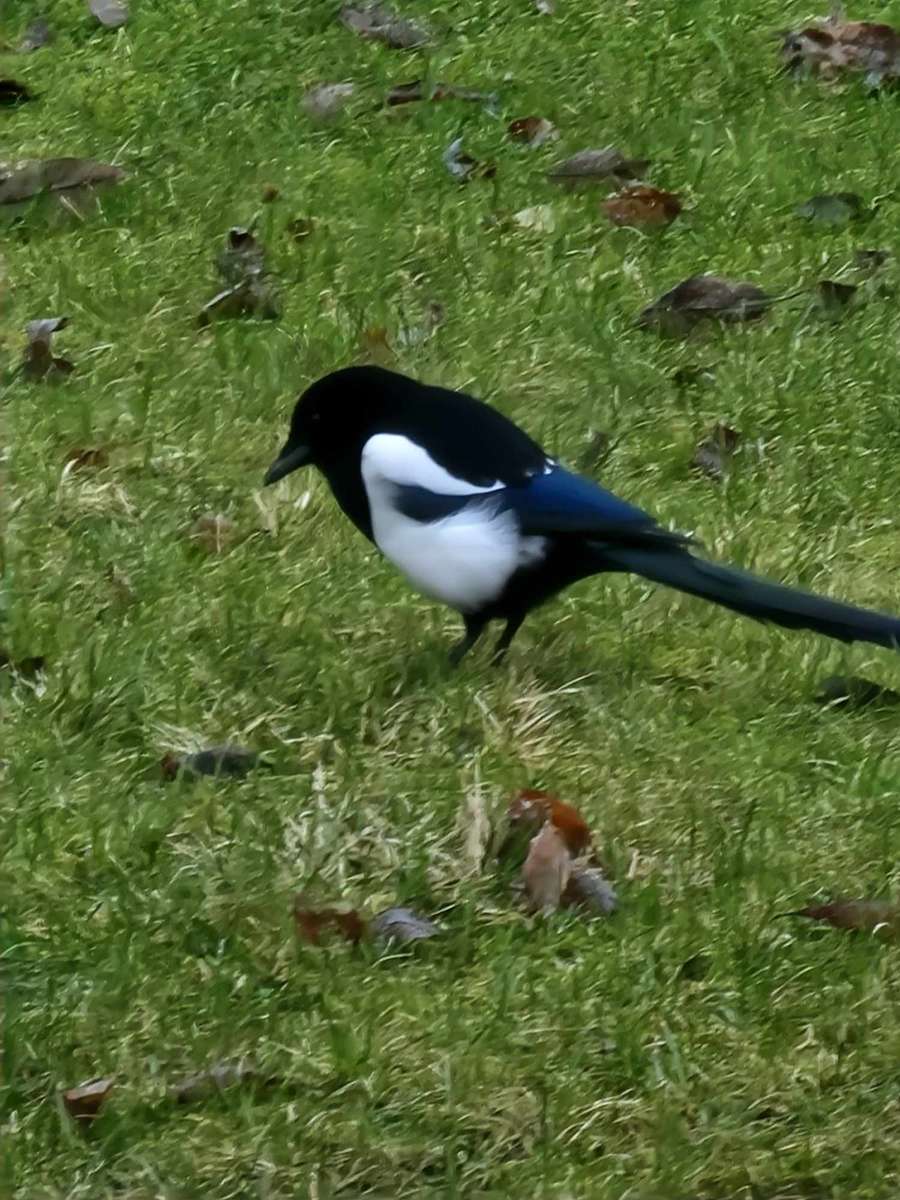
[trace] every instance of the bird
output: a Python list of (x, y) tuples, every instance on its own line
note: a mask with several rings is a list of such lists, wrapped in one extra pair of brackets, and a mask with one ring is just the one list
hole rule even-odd
[(529, 612), (578, 581), (603, 572), (629, 573), (703, 599), (759, 621), (809, 631), (845, 642), (862, 641), (897, 650), (900, 645), (900, 619), (768, 581), (749, 572), (700, 557), (690, 536), (663, 527), (652, 515), (550, 457), (527, 433), (493, 407), (464, 392), (428, 385), (383, 367), (355, 365), (338, 369), (313, 382), (296, 400), (286, 440), (264, 478), (267, 486), (310, 464), (323, 475), (343, 513), (421, 593), (459, 612), (465, 632), (449, 653), (451, 665), (458, 666), (493, 621), (505, 622), (492, 654), (492, 663), (500, 664)]

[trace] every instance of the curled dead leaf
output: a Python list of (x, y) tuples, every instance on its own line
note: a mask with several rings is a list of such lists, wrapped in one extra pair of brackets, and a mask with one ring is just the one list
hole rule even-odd
[(102, 447), (90, 447), (88, 448), (76, 448), (71, 450), (66, 454), (64, 462), (69, 471), (79, 471), (87, 469), (100, 469), (109, 466), (109, 455), (107, 450)]
[(679, 283), (642, 311), (637, 319), (638, 327), (653, 329), (664, 334), (684, 336), (702, 319), (715, 319), (725, 322), (749, 321), (761, 317), (769, 305), (770, 299), (764, 291), (754, 284), (710, 275), (695, 275)]
[(115, 1078), (96, 1078), (61, 1093), (66, 1112), (75, 1120), (88, 1123), (94, 1120), (98, 1115), (115, 1082)]
[(425, 45), (429, 40), (428, 30), (409, 19), (403, 18), (391, 11), (387, 6), (380, 3), (371, 3), (364, 7), (345, 6), (340, 9), (339, 18), (346, 27), (364, 39), (379, 41), (390, 48), (399, 49), (412, 49)]
[(731, 460), (741, 440), (741, 434), (736, 430), (722, 423), (717, 423), (699, 443), (691, 461), (691, 467), (717, 480), (724, 478)]
[(581, 151), (551, 168), (547, 176), (553, 181), (571, 187), (596, 184), (614, 185), (639, 181), (650, 164), (650, 160), (626, 158), (614, 145), (597, 149), (589, 149)]
[(74, 364), (65, 358), (53, 356), (51, 342), (54, 334), (68, 325), (69, 320), (66, 316), (31, 320), (26, 326), (26, 347), (22, 362), (22, 374), (29, 379), (54, 381), (74, 371)]
[(560, 832), (551, 822), (547, 822), (531, 841), (529, 851), (522, 869), (522, 876), (530, 908), (546, 914), (558, 909), (570, 878), (572, 861), (570, 853)]
[(207, 513), (198, 518), (189, 529), (188, 534), (193, 542), (209, 553), (215, 554), (224, 553), (234, 542), (237, 535), (237, 529), (233, 522), (222, 514)]
[(592, 838), (589, 828), (578, 810), (549, 793), (536, 789), (522, 789), (510, 802), (507, 812), (507, 819), (511, 830), (521, 829), (530, 834), (542, 828), (545, 823), (552, 823), (562, 837), (567, 848), (574, 858), (590, 851)]
[(358, 943), (366, 934), (366, 922), (355, 909), (345, 909), (333, 907), (311, 907), (309, 899), (300, 893), (294, 898), (293, 913), (297, 935), (304, 941), (313, 945), (320, 945), (325, 935), (331, 932), (354, 944)]
[(900, 907), (891, 901), (881, 900), (851, 899), (813, 905), (784, 914), (788, 916), (801, 916), (812, 920), (824, 922), (840, 929), (865, 932), (881, 932), (891, 935), (900, 934)]
[(612, 223), (618, 226), (641, 227), (665, 226), (671, 224), (683, 210), (680, 199), (676, 194), (651, 187), (642, 185), (627, 188), (603, 202), (601, 206)]
[(511, 121), (507, 127), (507, 132), (512, 140), (523, 143), (531, 147), (536, 148), (548, 142), (559, 140), (559, 131), (548, 119), (535, 116), (529, 116)]
[(370, 923), (370, 929), (373, 936), (381, 940), (407, 943), (428, 939), (439, 935), (441, 931), (437, 925), (406, 907), (391, 907), (374, 916)]

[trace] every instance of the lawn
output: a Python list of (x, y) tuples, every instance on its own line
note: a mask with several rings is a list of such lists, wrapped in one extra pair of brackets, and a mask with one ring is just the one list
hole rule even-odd
[[(321, 373), (370, 356), (427, 381), (471, 390), (515, 418), (555, 454), (701, 540), (712, 555), (867, 606), (900, 613), (898, 338), (895, 265), (839, 322), (821, 319), (804, 291), (756, 322), (670, 340), (634, 327), (635, 314), (683, 277), (710, 270), (786, 295), (847, 274), (857, 249), (897, 249), (897, 96), (779, 76), (777, 32), (811, 15), (780, 0), (561, 0), (543, 17), (530, 0), (406, 0), (403, 12), (432, 22), (434, 45), (408, 52), (365, 41), (336, 21), (337, 0), (137, 0), (123, 29), (102, 29), (80, 0), (59, 0), (47, 10), (56, 41), (28, 56), (4, 52), (0, 72), (26, 82), (38, 99), (3, 112), (3, 158), (82, 155), (123, 166), (128, 178), (99, 192), (99, 210), (74, 214), (51, 197), (0, 210), (2, 311), (0, 644), (12, 659), (47, 656), (43, 681), (0, 670), (0, 1194), (25, 1198), (552, 1197), (562, 1200), (881, 1200), (897, 1193), (900, 967), (895, 946), (780, 916), (819, 897), (896, 894), (900, 747), (896, 710), (827, 710), (812, 700), (820, 678), (840, 671), (900, 686), (895, 655), (776, 631), (633, 579), (588, 580), (529, 619), (499, 672), (481, 647), (453, 674), (445, 664), (459, 621), (413, 593), (340, 515), (323, 481), (308, 471), (262, 491), (296, 395)], [(465, 857), (467, 813), (482, 804), (493, 819), (522, 786), (548, 787), (586, 814), (618, 887), (621, 910), (608, 921), (526, 915), (508, 873)], [(572, 152), (609, 144), (653, 161), (650, 180), (683, 196), (686, 212), (662, 232), (611, 228), (594, 189), (566, 192), (546, 179), (547, 168)], [(443, 934), (417, 949), (299, 943), (290, 910), (299, 889), (372, 912), (396, 901), (436, 919)], [(256, 221), (280, 299), (280, 320), (196, 321), (220, 285), (214, 263), (229, 228)], [(274, 767), (239, 780), (162, 781), (162, 755), (229, 740), (265, 753)], [(173, 1104), (167, 1089), (191, 1071), (244, 1057), (285, 1083), (260, 1095), (241, 1086), (191, 1105)], [(68, 315), (54, 345), (77, 369), (56, 385), (15, 373), (30, 319)], [(420, 76), (498, 93), (497, 109), (458, 100), (381, 108), (387, 89)], [(794, 207), (833, 190), (878, 200), (872, 219), (833, 229), (802, 221)], [(725, 483), (688, 469), (696, 442), (719, 420), (745, 438)], [(117, 1078), (99, 1119), (85, 1130), (65, 1114), (60, 1091), (97, 1075)], [(331, 124), (310, 119), (301, 98), (315, 83), (355, 81), (357, 94)], [(534, 150), (507, 137), (507, 122), (530, 114), (553, 121), (561, 139)], [(441, 161), (456, 136), (497, 175), (460, 184)], [(2, 36), (13, 47), (35, 11), (30, 0), (5, 0)], [(225, 545), (209, 550), (189, 535), (204, 513), (227, 517)], [(549, 205), (554, 228), (522, 229), (510, 214)], [(860, 2), (852, 17), (900, 22), (900, 6)], [(66, 469), (67, 455), (102, 447), (106, 464)], [(593, 443), (600, 431), (613, 442), (601, 465)], [(425, 336), (432, 304), (445, 319)]]

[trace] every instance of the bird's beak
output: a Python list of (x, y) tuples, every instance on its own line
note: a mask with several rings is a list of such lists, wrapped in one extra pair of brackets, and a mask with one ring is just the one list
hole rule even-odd
[(264, 480), (264, 486), (270, 485), (278, 481), (297, 469), (309, 464), (313, 458), (310, 448), (304, 444), (296, 445), (290, 446), (285, 446), (267, 471)]

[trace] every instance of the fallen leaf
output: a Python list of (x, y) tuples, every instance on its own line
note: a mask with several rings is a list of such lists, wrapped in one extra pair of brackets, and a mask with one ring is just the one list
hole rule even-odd
[(601, 206), (610, 220), (614, 225), (631, 227), (664, 226), (671, 224), (682, 211), (682, 203), (676, 194), (644, 185), (626, 188), (614, 196), (602, 202)]
[(549, 793), (536, 789), (523, 789), (509, 802), (507, 817), (511, 831), (520, 828), (530, 833), (541, 829), (546, 822), (552, 823), (560, 834), (573, 857), (581, 856), (590, 849), (592, 840), (589, 828), (578, 810)]
[(394, 352), (390, 343), (388, 329), (381, 324), (364, 328), (361, 332), (359, 346), (361, 356), (367, 360), (384, 365), (391, 362), (394, 358)]
[(888, 705), (900, 702), (900, 693), (860, 677), (850, 676), (831, 676), (822, 681), (814, 698), (820, 704), (851, 709), (858, 709), (873, 705)]
[(16, 660), (11, 657), (6, 650), (0, 649), (0, 669), (6, 669), (25, 679), (33, 679), (45, 671), (46, 661), (45, 656), (33, 656)]
[(446, 168), (451, 175), (463, 182), (467, 181), (471, 178), (492, 178), (496, 173), (496, 165), (491, 163), (480, 163), (462, 150), (463, 138), (457, 138), (448, 147), (443, 156), (443, 161)]
[(548, 142), (558, 140), (559, 136), (559, 131), (548, 119), (534, 116), (512, 120), (507, 127), (508, 134), (514, 141), (523, 142), (534, 149)]
[(22, 372), (26, 378), (33, 380), (55, 380), (74, 371), (74, 364), (65, 358), (53, 356), (51, 342), (54, 333), (66, 327), (70, 320), (66, 317), (34, 319), (26, 325), (26, 348), (22, 363)]
[(306, 92), (302, 100), (302, 105), (307, 115), (316, 120), (325, 121), (333, 119), (344, 109), (356, 90), (355, 84), (350, 81), (330, 84), (322, 84), (312, 88)]
[(203, 306), (197, 319), (198, 326), (205, 329), (214, 319), (229, 319), (247, 316), (256, 316), (266, 320), (277, 320), (280, 316), (280, 309), (267, 278), (258, 274), (245, 277), (241, 282), (218, 293)]
[(563, 906), (587, 909), (595, 915), (609, 916), (618, 909), (618, 900), (614, 889), (599, 869), (573, 866), (562, 897)]
[(34, 98), (26, 85), (10, 78), (0, 79), (0, 105), (7, 106), (16, 106)]
[(882, 900), (853, 899), (836, 901), (824, 904), (812, 905), (783, 915), (788, 916), (800, 916), (818, 921), (822, 921), (839, 929), (870, 932), (878, 930), (890, 933), (900, 932), (900, 907), (893, 902)]
[(548, 821), (531, 841), (528, 854), (522, 869), (522, 875), (531, 910), (547, 913), (554, 911), (560, 906), (562, 896), (569, 882), (571, 870), (571, 855), (559, 830)]
[(390, 907), (377, 915), (370, 921), (370, 929), (373, 936), (385, 941), (412, 942), (426, 939), (439, 935), (441, 931), (439, 927), (429, 920), (420, 916), (407, 907)]
[(267, 183), (262, 186), (260, 197), (261, 203), (266, 204), (274, 203), (280, 197), (280, 190), (277, 185)]
[(346, 27), (364, 39), (379, 41), (391, 48), (400, 49), (410, 49), (420, 47), (428, 42), (429, 34), (423, 27), (410, 20), (398, 16), (381, 3), (373, 3), (361, 9), (346, 4), (340, 11), (339, 18)]
[(636, 323), (641, 327), (652, 328), (667, 334), (684, 335), (702, 319), (711, 318), (726, 322), (748, 321), (760, 317), (768, 308), (769, 298), (763, 290), (753, 284), (710, 275), (695, 275), (681, 282), (640, 313)]
[(298, 243), (304, 241), (314, 232), (316, 225), (315, 219), (309, 218), (294, 218), (287, 223), (285, 230), (294, 241)]
[(280, 1076), (274, 1075), (265, 1076), (248, 1060), (242, 1059), (234, 1063), (221, 1063), (201, 1072), (187, 1076), (169, 1088), (169, 1095), (177, 1104), (187, 1104), (205, 1100), (228, 1089), (236, 1087), (248, 1087), (255, 1091), (262, 1091), (279, 1086), (284, 1082)]
[(854, 193), (841, 192), (837, 193), (816, 195), (797, 207), (796, 212), (798, 216), (817, 223), (831, 225), (842, 225), (855, 220), (860, 220), (868, 214), (861, 197)]
[(87, 0), (89, 10), (101, 24), (107, 27), (114, 28), (124, 25), (128, 19), (128, 8), (124, 0)]
[(263, 272), (265, 252), (251, 229), (235, 226), (227, 232), (225, 247), (219, 253), (216, 260), (217, 270), (225, 282), (232, 285), (238, 284), (250, 276), (259, 275)]
[(900, 77), (900, 33), (890, 25), (865, 22), (848, 22), (840, 14), (835, 13), (814, 25), (788, 32), (783, 37), (781, 52), (785, 69), (794, 73), (804, 71), (832, 79), (844, 71), (865, 71), (868, 85), (878, 87), (884, 79)]
[(73, 1119), (84, 1122), (91, 1122), (96, 1118), (115, 1082), (114, 1078), (96, 1078), (78, 1086), (64, 1091), (62, 1095), (63, 1102), (68, 1113)]
[(233, 522), (222, 514), (207, 513), (198, 518), (190, 528), (188, 537), (208, 552), (218, 554), (223, 552), (231, 546), (236, 538), (237, 530)]
[(47, 21), (42, 18), (37, 18), (29, 23), (17, 48), (18, 53), (30, 53), (51, 43), (54, 35)]
[(639, 180), (650, 164), (650, 160), (628, 159), (613, 145), (598, 149), (587, 149), (557, 164), (549, 171), (548, 176), (551, 180), (572, 187), (584, 184), (604, 183), (608, 185)]
[(556, 215), (551, 205), (537, 205), (520, 210), (512, 215), (512, 221), (517, 227), (537, 233), (546, 234), (553, 233), (556, 228)]
[(70, 451), (66, 454), (64, 462), (69, 471), (78, 471), (86, 469), (98, 469), (107, 467), (109, 463), (109, 456), (107, 450), (101, 447), (93, 447), (89, 448), (77, 448)]
[(170, 753), (165, 755), (160, 763), (164, 778), (172, 780), (179, 776), (206, 776), (239, 778), (245, 776), (253, 770), (260, 767), (271, 767), (258, 754), (236, 745), (227, 744), (177, 756)]
[(116, 183), (124, 177), (125, 173), (121, 168), (92, 160), (73, 157), (27, 160), (14, 164), (0, 163), (0, 204), (18, 203), (46, 191), (58, 191), (103, 183)]
[(723, 423), (717, 423), (698, 445), (691, 461), (691, 467), (717, 480), (723, 479), (730, 464), (731, 459), (741, 440), (741, 434)]
[(429, 83), (421, 78), (410, 82), (393, 86), (388, 93), (385, 100), (386, 104), (391, 107), (424, 101), (436, 102), (452, 99), (486, 104), (492, 108), (498, 103), (497, 93), (487, 93), (477, 90), (441, 82)]
[(366, 935), (366, 924), (357, 911), (352, 909), (340, 909), (332, 907), (316, 908), (310, 907), (310, 903), (304, 895), (300, 894), (294, 900), (293, 913), (297, 935), (303, 940), (314, 945), (320, 945), (324, 934), (330, 931), (337, 933), (344, 939), (356, 944)]

